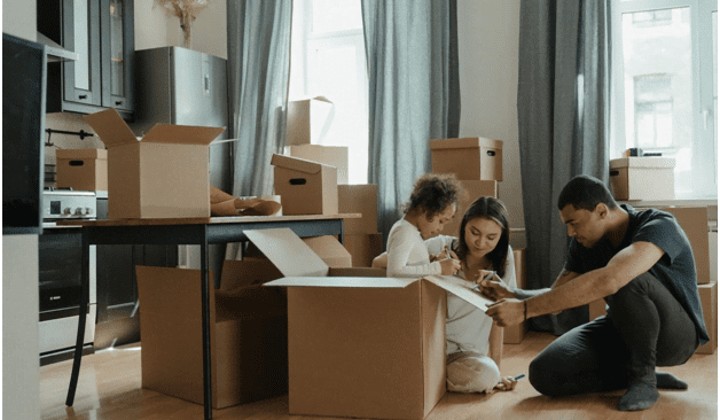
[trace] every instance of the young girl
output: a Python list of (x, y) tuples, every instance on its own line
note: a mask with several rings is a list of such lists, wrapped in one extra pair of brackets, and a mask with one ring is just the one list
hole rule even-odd
[(439, 274), (452, 275), (460, 270), (460, 262), (447, 253), (433, 262), (423, 240), (437, 235), (441, 232), (443, 225), (454, 217), (461, 188), (454, 175), (442, 174), (425, 174), (416, 181), (409, 202), (405, 205), (404, 216), (392, 226), (388, 236), (387, 247), (387, 275), (391, 277), (395, 276), (410, 277)]

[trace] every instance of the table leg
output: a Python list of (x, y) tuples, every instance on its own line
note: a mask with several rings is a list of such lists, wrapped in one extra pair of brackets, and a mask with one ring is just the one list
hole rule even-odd
[(82, 357), (89, 297), (89, 242), (84, 232), (82, 235), (82, 251), (81, 284), (82, 290), (79, 308), (79, 314), (78, 327), (70, 382), (68, 392), (66, 398), (66, 406), (73, 406), (76, 391)]
[(204, 407), (204, 419), (212, 419), (212, 392), (211, 369), (210, 320), (210, 308), (209, 301), (210, 285), (208, 269), (209, 265), (208, 246), (207, 233), (201, 248), (201, 274), (202, 318), (203, 362)]

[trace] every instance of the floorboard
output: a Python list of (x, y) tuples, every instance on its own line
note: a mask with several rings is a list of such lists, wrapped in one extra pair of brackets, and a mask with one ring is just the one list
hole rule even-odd
[[(548, 398), (537, 393), (526, 379), (521, 380), (515, 390), (488, 395), (447, 393), (429, 415), (426, 420), (453, 420), (486, 418), (513, 419), (531, 418), (535, 420), (592, 419), (690, 419), (695, 420), (718, 419), (717, 353), (710, 355), (696, 354), (685, 365), (662, 369), (678, 376), (689, 384), (688, 391), (661, 391), (661, 397), (652, 409), (643, 412), (625, 413), (616, 411), (615, 406), (622, 391), (564, 398)], [(140, 369), (140, 346), (136, 344), (98, 352), (84, 357), (74, 407), (65, 407), (64, 402), (70, 375), (71, 362), (67, 361), (41, 367), (41, 411), (43, 419), (124, 420), (200, 419), (203, 413), (202, 406), (141, 388)], [(213, 417), (217, 419), (297, 419), (310, 420), (315, 417), (288, 415), (287, 396), (276, 398), (214, 411)], [(555, 337), (547, 333), (529, 332), (521, 344), (506, 344), (501, 371), (509, 376), (527, 372), (527, 366), (531, 358)]]

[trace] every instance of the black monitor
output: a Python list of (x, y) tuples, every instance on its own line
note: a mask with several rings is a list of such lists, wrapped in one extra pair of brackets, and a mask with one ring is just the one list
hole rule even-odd
[(43, 140), (45, 120), (46, 84), (46, 59), (45, 48), (41, 44), (3, 33), (3, 102), (3, 131), (2, 135), (3, 153), (3, 234), (42, 234), (42, 195), (44, 176)]

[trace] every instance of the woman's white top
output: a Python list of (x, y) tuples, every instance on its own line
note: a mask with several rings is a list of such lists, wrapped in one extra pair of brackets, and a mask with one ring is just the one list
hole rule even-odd
[[(447, 297), (447, 312), (446, 328), (447, 354), (463, 351), (470, 351), (485, 355), (489, 355), (489, 339), (493, 320), (478, 308), (448, 292)], [(424, 241), (429, 254), (436, 254), (442, 251), (443, 247), (447, 245), (452, 250), (452, 243), (458, 239), (451, 236), (440, 235)], [(514, 259), (512, 248), (508, 245), (508, 253), (506, 261), (505, 274), (500, 280), (512, 287), (516, 287), (516, 277)], [(474, 287), (474, 282), (467, 282), (473, 284)]]
[(388, 235), (387, 250), (387, 277), (419, 277), (425, 275), (437, 275), (441, 274), (441, 264), (437, 261), (430, 263), (430, 254), (426, 245), (417, 227), (412, 224), (403, 218), (397, 221), (392, 227)]

